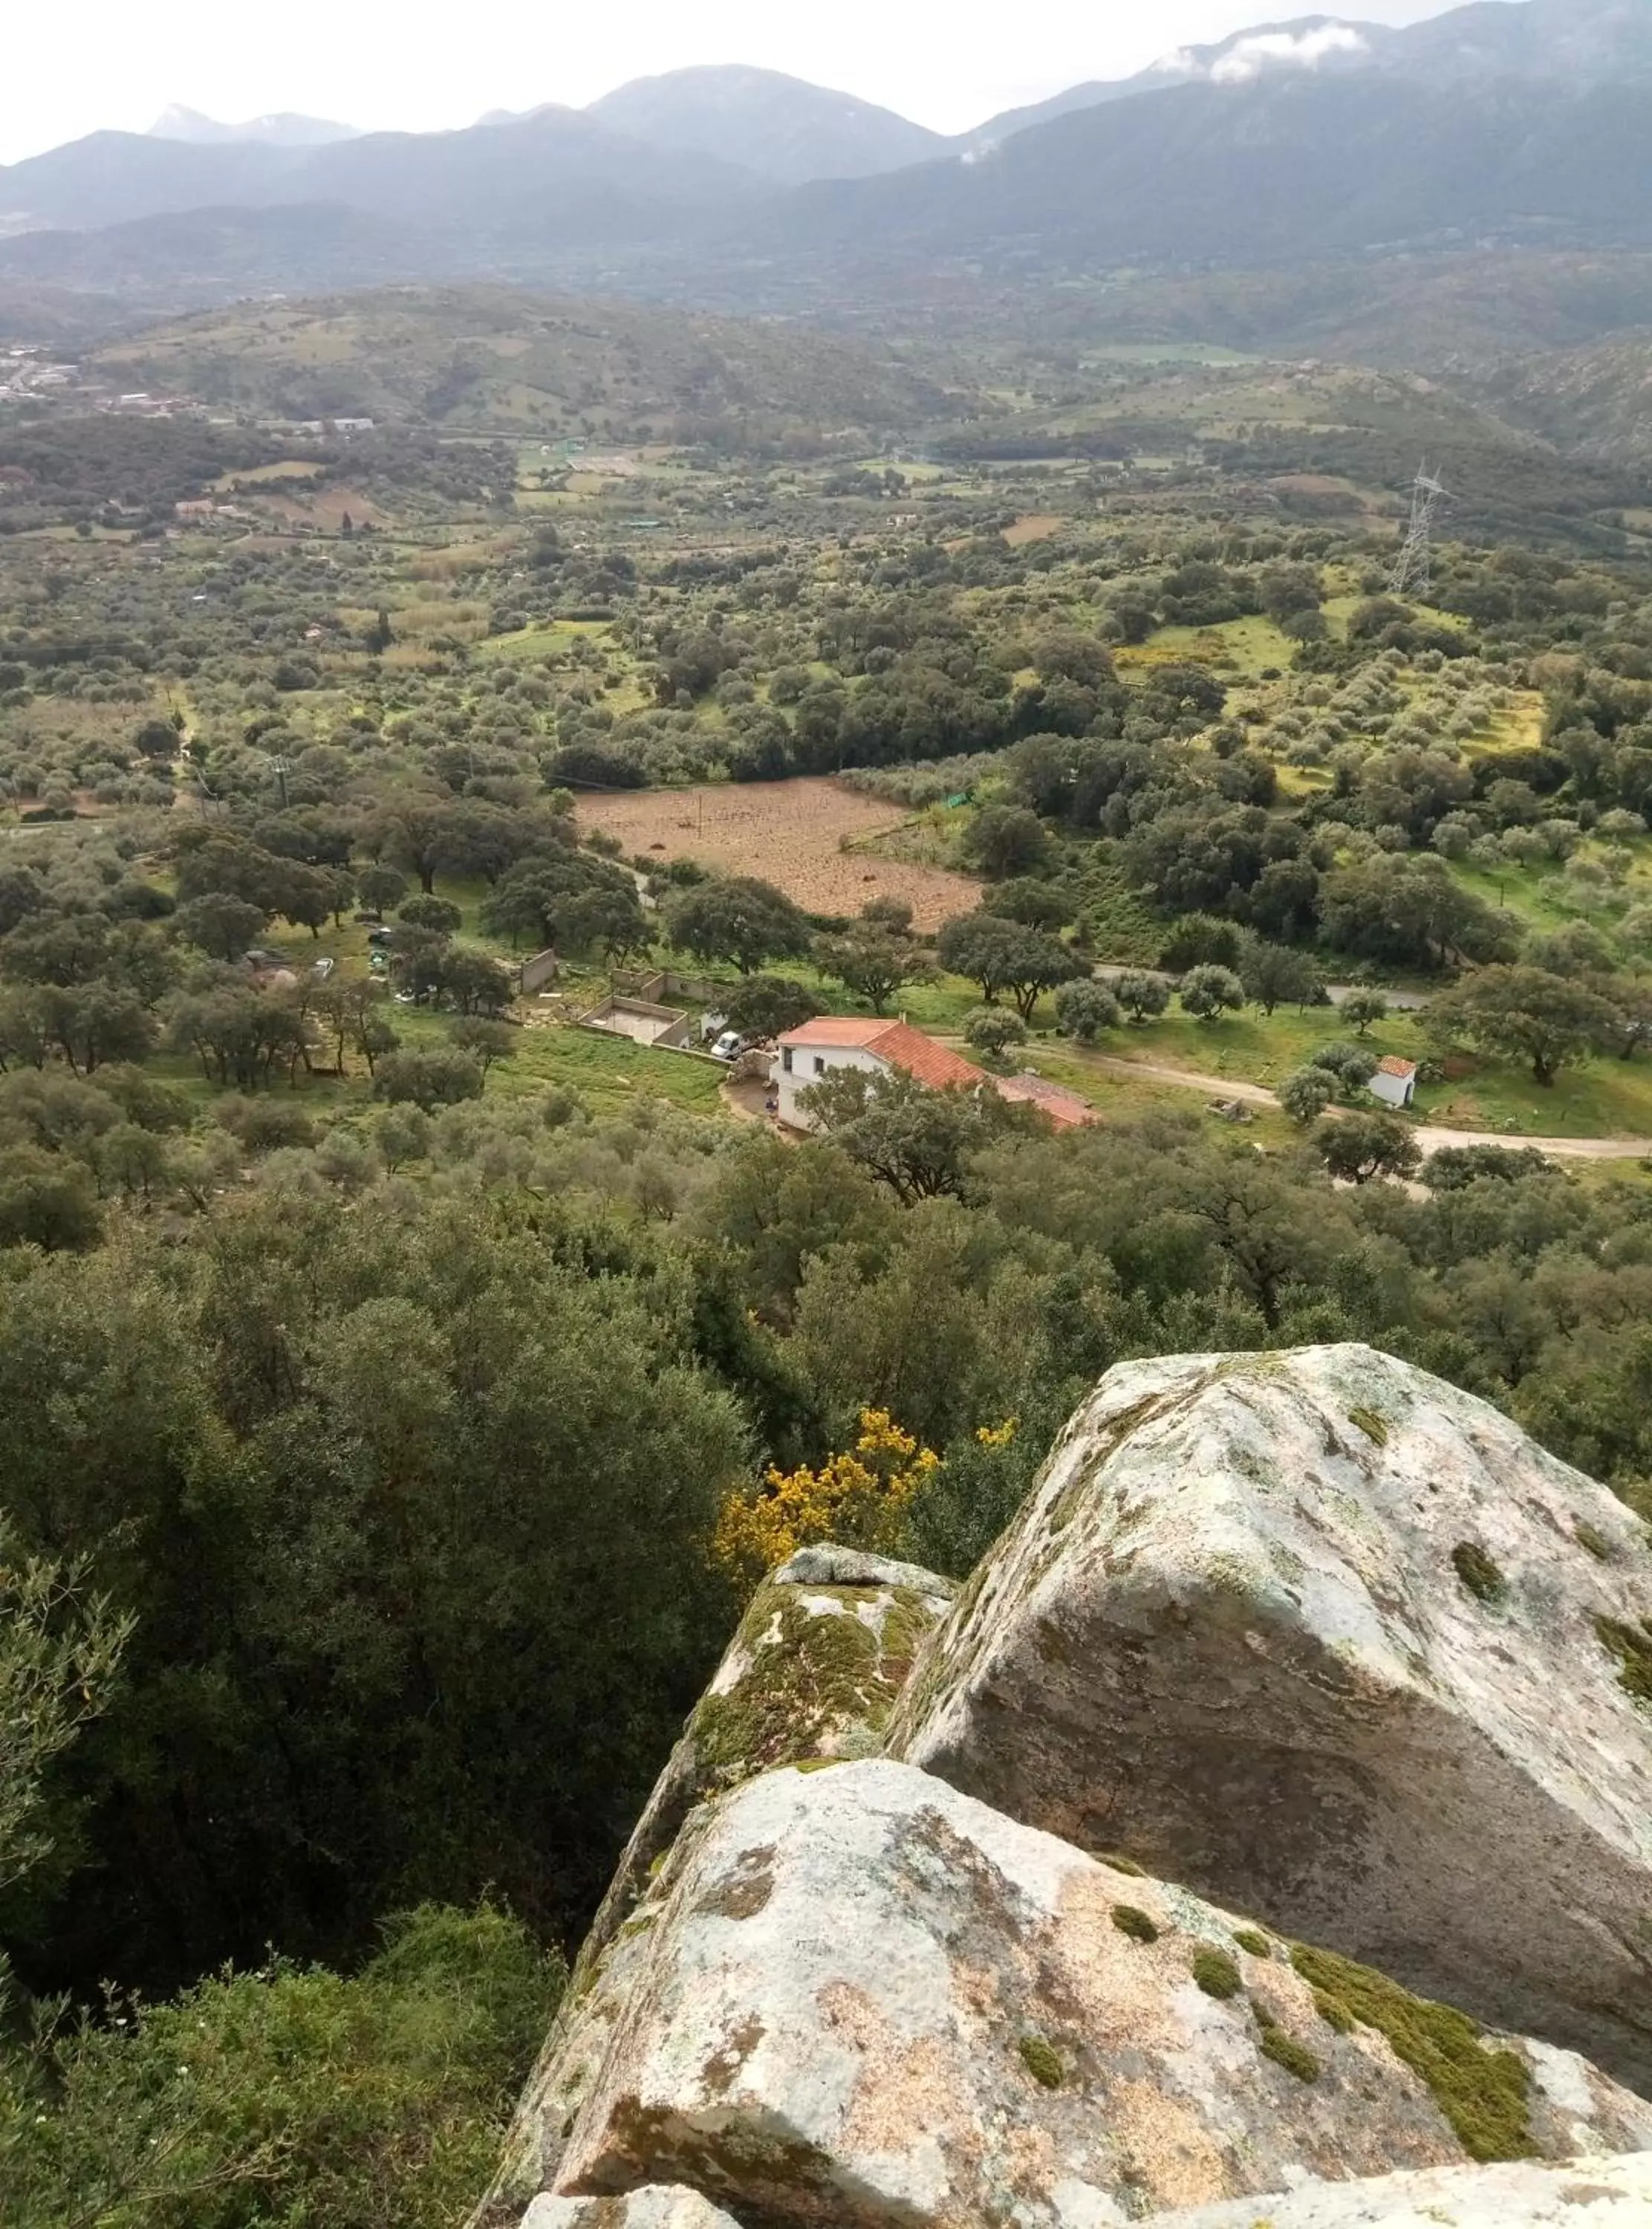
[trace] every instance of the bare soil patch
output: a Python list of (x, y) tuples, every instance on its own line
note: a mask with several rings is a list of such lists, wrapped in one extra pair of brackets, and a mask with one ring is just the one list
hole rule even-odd
[(1060, 530), (1063, 521), (1059, 516), (1051, 514), (1027, 514), (1020, 517), (1003, 531), (1002, 538), (1008, 546), (1015, 548), (1048, 538)]
[(974, 909), (979, 890), (965, 876), (885, 856), (861, 847), (908, 818), (900, 807), (856, 793), (828, 777), (804, 777), (784, 781), (703, 786), (688, 789), (648, 790), (582, 797), (576, 806), (579, 825), (616, 836), (629, 857), (660, 862), (687, 857), (715, 871), (759, 877), (772, 882), (807, 911), (851, 915), (874, 897), (892, 896), (912, 906), (915, 927), (927, 932), (954, 914)]

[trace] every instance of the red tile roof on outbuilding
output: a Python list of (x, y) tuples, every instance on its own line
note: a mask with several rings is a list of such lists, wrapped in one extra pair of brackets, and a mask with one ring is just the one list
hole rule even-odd
[(1413, 1077), (1418, 1072), (1418, 1064), (1391, 1055), (1380, 1060), (1377, 1072), (1403, 1079)]
[(1090, 1125), (1099, 1120), (1096, 1108), (1078, 1095), (1032, 1073), (1021, 1073), (1015, 1076), (995, 1079), (999, 1095), (1011, 1103), (1030, 1103), (1041, 1108), (1059, 1129)]

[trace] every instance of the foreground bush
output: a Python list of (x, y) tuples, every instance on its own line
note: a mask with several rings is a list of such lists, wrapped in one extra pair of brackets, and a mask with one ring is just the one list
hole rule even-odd
[(279, 1960), (262, 1971), (212, 1977), (163, 2006), (112, 2005), (104, 2022), (74, 2025), (0, 2059), (0, 2213), (10, 2229), (247, 2229), (315, 2224), (317, 2229), (448, 2229), (478, 2196), (492, 2169), (502, 2129), (567, 1977), (560, 1958), (539, 1950), (519, 1924), (486, 1905), (471, 1913), (428, 1905), (386, 1924), (384, 1946), (354, 1979)]

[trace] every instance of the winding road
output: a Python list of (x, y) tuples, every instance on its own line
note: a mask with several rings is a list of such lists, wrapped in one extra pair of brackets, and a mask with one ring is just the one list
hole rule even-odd
[[(1530, 1147), (1556, 1158), (1592, 1160), (1652, 1158), (1652, 1138), (1567, 1138), (1538, 1137), (1423, 1126), (1413, 1133), (1425, 1156), (1449, 1147), (1484, 1145), (1509, 1148)], [(1095, 1055), (1092, 1065), (1121, 1078), (1143, 1079), (1202, 1092), (1211, 1098), (1271, 1108), (1278, 1108), (1277, 1095), (1259, 1085), (1149, 1062), (1129, 1060), (1115, 1056)]]

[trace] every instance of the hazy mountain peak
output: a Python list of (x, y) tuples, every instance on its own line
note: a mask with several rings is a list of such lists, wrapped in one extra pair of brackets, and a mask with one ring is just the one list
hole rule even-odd
[(199, 145), (256, 145), (285, 148), (306, 148), (331, 145), (362, 136), (352, 125), (290, 112), (269, 113), (239, 123), (222, 123), (188, 106), (176, 104), (168, 106), (149, 129), (148, 137)]
[(608, 127), (658, 148), (715, 156), (785, 183), (869, 176), (931, 159), (947, 151), (944, 138), (877, 105), (765, 68), (733, 65), (694, 67), (631, 81), (591, 105), (585, 113)]

